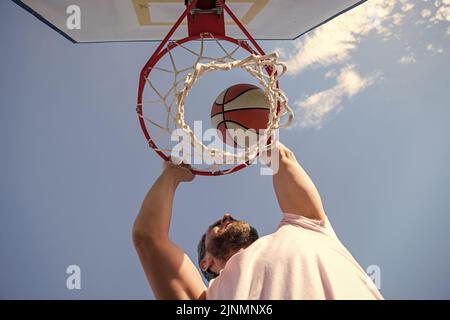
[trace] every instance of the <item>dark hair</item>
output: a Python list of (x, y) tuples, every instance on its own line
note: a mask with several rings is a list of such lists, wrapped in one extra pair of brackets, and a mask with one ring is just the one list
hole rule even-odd
[[(201, 262), (204, 257), (206, 253), (206, 238), (208, 231), (214, 226), (218, 224), (216, 223), (215, 223), (208, 228), (207, 232), (204, 233), (201, 238), (198, 244), (197, 248), (198, 260), (198, 264), (201, 271), (203, 275), (208, 282), (213, 279), (220, 275), (210, 270), (209, 268), (205, 270), (201, 267)], [(259, 237), (257, 230), (254, 227), (250, 226), (250, 233), (246, 241), (246, 247), (248, 246), (258, 239)]]
[(204, 257), (206, 253), (206, 238), (207, 232), (202, 235), (197, 247), (198, 259), (198, 264), (203, 275), (208, 282), (212, 279), (216, 278), (218, 275), (210, 270), (209, 267), (207, 270), (203, 270), (201, 266), (201, 261)]

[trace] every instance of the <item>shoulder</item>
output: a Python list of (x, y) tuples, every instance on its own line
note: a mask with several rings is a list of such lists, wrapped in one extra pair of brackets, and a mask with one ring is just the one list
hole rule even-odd
[(325, 234), (336, 237), (336, 235), (329, 220), (326, 214), (323, 219), (319, 220), (308, 218), (304, 216), (296, 214), (288, 213), (284, 213), (278, 227), (278, 230), (284, 226), (292, 226), (296, 227), (300, 230), (306, 230), (313, 231)]

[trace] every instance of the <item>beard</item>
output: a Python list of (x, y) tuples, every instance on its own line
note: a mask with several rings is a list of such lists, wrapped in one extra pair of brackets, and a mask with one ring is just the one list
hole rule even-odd
[(256, 229), (246, 222), (242, 221), (233, 221), (224, 231), (218, 234), (211, 238), (208, 245), (206, 249), (211, 255), (218, 259), (226, 262), (231, 256), (241, 249), (248, 247), (251, 244), (259, 238), (258, 233)]

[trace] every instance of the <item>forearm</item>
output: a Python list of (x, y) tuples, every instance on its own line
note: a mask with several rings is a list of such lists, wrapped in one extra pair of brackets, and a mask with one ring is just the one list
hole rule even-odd
[(274, 188), (280, 207), (283, 212), (298, 214), (308, 218), (320, 220), (326, 218), (319, 193), (310, 177), (298, 162), (294, 154), (287, 148), (280, 144), (279, 151), (279, 170), (273, 177)]
[(173, 201), (176, 189), (179, 183), (174, 177), (165, 172), (164, 171), (154, 184), (147, 194), (143, 202), (139, 213), (135, 221), (133, 229), (133, 237), (139, 237), (162, 239), (167, 238), (171, 219)]

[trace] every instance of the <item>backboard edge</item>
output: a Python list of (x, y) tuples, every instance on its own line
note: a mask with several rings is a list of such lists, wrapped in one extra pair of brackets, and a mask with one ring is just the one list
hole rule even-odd
[(65, 38), (73, 43), (78, 43), (75, 39), (71, 38), (71, 37), (56, 26), (54, 25), (26, 4), (20, 0), (12, 0), (12, 2), (13, 2), (31, 14), (43, 23), (61, 35)]
[[(35, 11), (21, 0), (10, 0), (14, 3), (21, 7), (27, 11), (43, 23), (61, 35), (68, 40), (75, 44), (90, 44), (113, 43), (140, 42), (157, 42), (162, 41), (157, 39), (139, 40), (116, 40), (94, 41), (77, 41), (71, 37), (66, 33), (53, 24), (41, 15)], [(332, 20), (341, 15), (368, 1), (369, 0), (361, 0), (349, 7), (339, 12), (318, 24), (319, 25), (314, 26), (293, 38), (272, 38), (274, 39), (255, 38), (255, 40), (262, 41), (291, 41), (296, 40), (308, 33), (331, 21)]]

